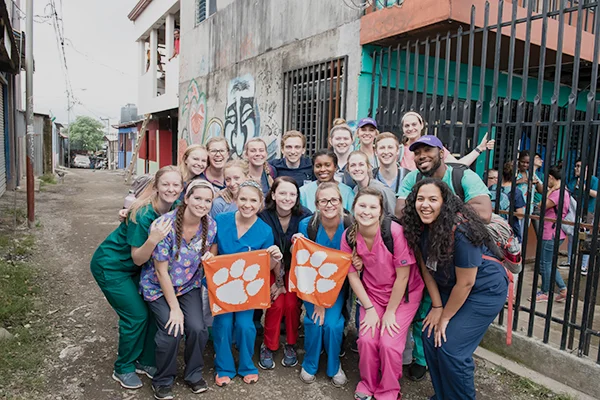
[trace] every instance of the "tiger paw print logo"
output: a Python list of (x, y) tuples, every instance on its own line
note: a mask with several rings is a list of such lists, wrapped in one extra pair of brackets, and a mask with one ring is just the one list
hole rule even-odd
[(316, 291), (319, 293), (326, 293), (335, 288), (336, 284), (335, 280), (330, 279), (338, 270), (338, 265), (331, 263), (324, 263), (327, 257), (327, 253), (323, 251), (317, 251), (312, 254), (306, 249), (297, 250), (296, 259), (298, 265), (295, 270), (297, 284), (297, 288), (301, 293), (308, 294), (312, 294)]
[[(262, 278), (256, 279), (261, 267), (257, 264), (253, 264), (246, 267), (246, 261), (241, 258), (232, 264), (230, 268), (220, 268), (213, 276), (213, 283), (217, 286), (216, 295), (220, 302), (232, 305), (240, 305), (249, 301), (249, 299), (259, 293), (265, 282)], [(223, 310), (217, 304), (213, 304), (213, 312), (217, 313)]]

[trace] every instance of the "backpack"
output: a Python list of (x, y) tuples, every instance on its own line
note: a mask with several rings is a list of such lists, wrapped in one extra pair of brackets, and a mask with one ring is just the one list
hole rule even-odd
[[(315, 224), (315, 220), (317, 213), (313, 214), (308, 223), (307, 229), (307, 233), (308, 237), (311, 241), (316, 242), (316, 238), (318, 230), (320, 226), (320, 220), (317, 220)], [(343, 223), (345, 231), (351, 226), (353, 222), (353, 217), (350, 212), (344, 209), (343, 214)]]
[[(452, 184), (452, 188), (455, 194), (464, 201), (465, 197), (464, 190), (462, 186), (462, 179), (465, 172), (468, 168), (466, 165), (459, 163), (445, 163), (452, 167), (452, 175), (451, 180)], [(415, 183), (423, 179), (424, 175), (420, 172), (418, 172)]]
[[(562, 220), (574, 223), (575, 221), (577, 209), (577, 202), (574, 197), (568, 191), (570, 200), (568, 211), (566, 215)], [(570, 236), (574, 236), (574, 226), (570, 225), (561, 224), (561, 230), (566, 234)], [(558, 207), (558, 205), (555, 206)]]

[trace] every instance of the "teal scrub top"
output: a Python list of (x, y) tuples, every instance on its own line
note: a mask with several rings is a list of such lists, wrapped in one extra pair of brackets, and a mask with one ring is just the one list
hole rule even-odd
[[(334, 236), (333, 239), (330, 239), (322, 225), (318, 228), (315, 242), (320, 245), (340, 251), (342, 238), (344, 233), (344, 224), (340, 223)], [(309, 222), (312, 217), (310, 216), (300, 221), (299, 226), (299, 233), (301, 233), (308, 238), (308, 233), (307, 231)]]
[(238, 238), (234, 211), (229, 213), (223, 213), (215, 216), (217, 227), (216, 242), (218, 246), (218, 255), (224, 255), (266, 249), (274, 244), (274, 239), (271, 227), (259, 218), (254, 223), (246, 233), (240, 238)]
[(136, 265), (131, 256), (131, 247), (141, 247), (148, 239), (150, 227), (154, 220), (158, 218), (159, 214), (155, 211), (151, 203), (137, 210), (136, 222), (133, 222), (129, 216), (127, 221), (121, 223), (118, 228), (111, 233), (97, 249), (92, 259), (92, 269), (104, 271), (105, 280), (117, 279), (128, 276), (132, 276), (140, 273), (141, 267)]

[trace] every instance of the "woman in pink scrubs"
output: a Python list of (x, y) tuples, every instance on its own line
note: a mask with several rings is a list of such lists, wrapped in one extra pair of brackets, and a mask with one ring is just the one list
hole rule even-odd
[[(383, 197), (378, 190), (368, 187), (359, 190), (353, 204), (355, 221), (342, 238), (341, 250), (350, 253), (355, 249), (362, 262), (362, 279), (355, 267), (351, 267), (348, 276), (350, 284), (360, 302), (360, 329), (358, 341), (360, 380), (355, 392), (355, 399), (368, 400), (374, 397), (379, 400), (395, 400), (401, 397), (399, 380), (402, 375), (402, 356), (409, 328), (420, 303), (424, 286), (415, 258), (407, 243), (401, 226), (393, 221), (383, 221)], [(393, 255), (387, 248), (381, 233), (382, 222), (388, 227), (393, 239)]]

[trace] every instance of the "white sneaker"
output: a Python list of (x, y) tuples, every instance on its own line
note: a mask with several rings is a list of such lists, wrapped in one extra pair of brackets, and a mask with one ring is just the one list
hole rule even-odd
[(340, 365), (338, 372), (331, 378), (331, 383), (332, 381), (333, 386), (340, 388), (346, 385), (346, 384), (348, 380), (345, 374)]
[(314, 383), (316, 379), (315, 375), (312, 375), (307, 372), (303, 367), (300, 374), (300, 379), (305, 383), (309, 384)]

